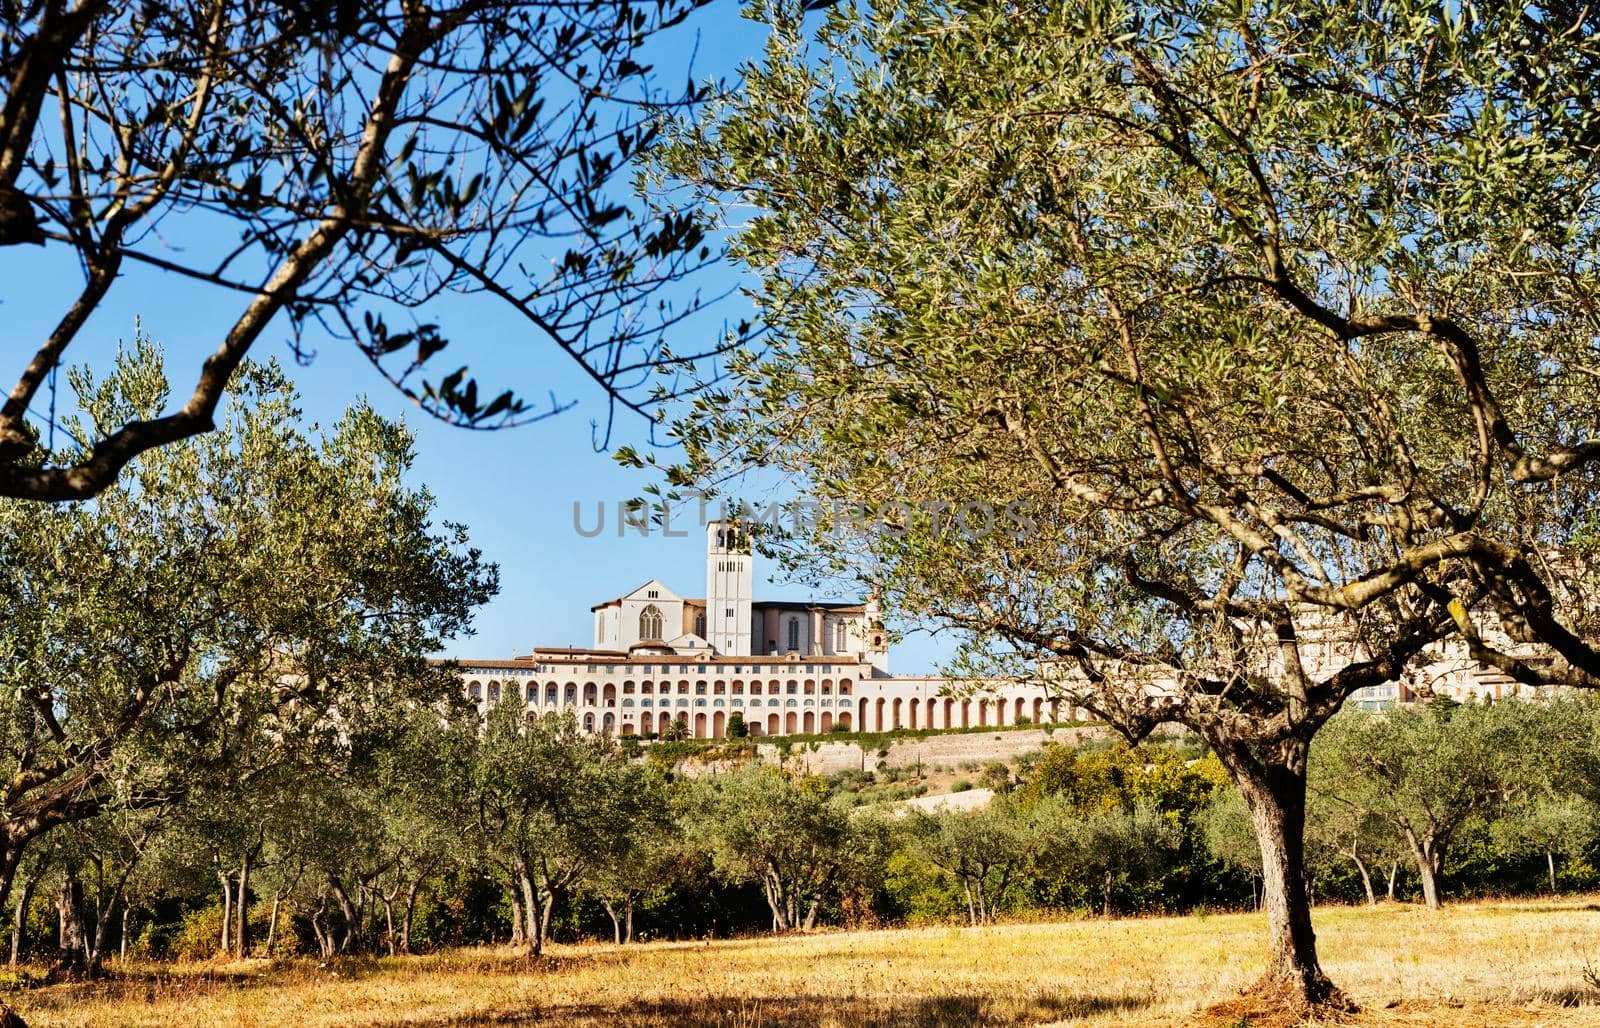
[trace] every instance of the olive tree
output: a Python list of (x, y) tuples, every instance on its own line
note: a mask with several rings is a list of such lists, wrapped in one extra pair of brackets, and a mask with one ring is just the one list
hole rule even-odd
[(769, 765), (754, 764), (701, 780), (688, 820), (689, 835), (712, 859), (716, 873), (727, 881), (760, 883), (769, 907), (773, 932), (813, 928), (824, 900), (841, 879), (840, 870), (850, 850), (850, 813), (838, 799), (829, 795), (825, 781), (815, 778), (798, 778)]
[[(432, 496), (404, 482), (412, 457), (410, 434), (362, 405), (316, 436), (299, 425), (293, 393), (275, 367), (246, 365), (217, 433), (144, 454), (116, 484), (91, 500), (58, 505), (0, 501), (0, 681), (0, 750), (5, 800), (0, 819), (0, 900), (4, 899), (25, 849), (61, 826), (121, 811), (172, 810), (191, 798), (323, 747), (335, 749), (399, 703), (433, 703), (453, 692), (453, 675), (425, 656), (468, 625), (472, 610), (496, 590), (496, 572), (468, 547), (461, 527), (434, 525)], [(154, 348), (140, 343), (103, 379), (74, 374), (80, 403), (97, 425), (149, 417), (164, 404), (167, 383)]]
[(485, 857), (505, 869), (517, 898), (512, 907), (523, 919), (519, 934), (530, 957), (541, 957), (557, 897), (603, 877), (616, 862), (644, 849), (644, 839), (667, 813), (659, 773), (646, 763), (629, 760), (609, 737), (582, 734), (572, 713), (530, 718), (520, 704), (507, 700), (490, 710), (470, 768), (472, 825)]
[(1035, 811), (1060, 806), (1048, 799), (1026, 807), (1005, 796), (997, 796), (987, 807), (973, 812), (939, 810), (929, 814), (916, 809), (910, 813), (909, 830), (913, 846), (922, 857), (956, 879), (963, 889), (970, 925), (993, 923), (1011, 887), (1018, 882), (1040, 854), (1043, 837)]
[[(674, 66), (664, 88), (644, 51), (701, 4), (701, 0), (581, 3), (516, 0), (412, 0), (306, 3), (299, 0), (206, 0), (191, 4), (44, 1), (0, 6), (0, 246), (36, 244), (69, 252), (83, 275), (0, 405), (0, 495), (55, 501), (93, 496), (140, 452), (208, 431), (245, 355), (274, 324), (290, 330), (303, 357), (302, 331), (313, 327), (358, 348), (387, 380), (423, 409), (454, 423), (489, 429), (551, 414), (569, 403), (528, 406), (512, 389), (481, 390), (463, 359), (442, 366), (451, 332), (429, 318), (453, 296), (502, 307), (525, 328), (528, 345), (570, 358), (612, 399), (612, 410), (638, 409), (671, 383), (651, 373), (693, 353), (669, 353), (659, 333), (696, 308), (692, 296), (671, 306), (657, 290), (708, 259), (703, 230), (691, 215), (640, 218), (625, 183), (633, 157), (651, 144), (655, 109), (698, 102), (704, 92)], [(137, 418), (93, 423), (82, 453), (41, 454), (33, 407), (93, 315), (135, 268), (206, 289), (229, 322), (177, 401)]]
[(1388, 5), (1098, 2), (1032, 6), (917, 0), (837, 8), (811, 33), (796, 3), (758, 4), (774, 30), (764, 58), (746, 70), (745, 90), (679, 133), (658, 174), (719, 208), (767, 331), (764, 348), (733, 361), (731, 381), (684, 411), (673, 487), (717, 488), (751, 467), (789, 475), (813, 507), (789, 557), (799, 573), (826, 577), (859, 567), (890, 613), (970, 633), (967, 671), (1037, 675), (1135, 740), (1167, 721), (1188, 725), (1215, 752), (1243, 794), (1260, 847), (1270, 948), (1261, 994), (1298, 1005), (1343, 1002), (1318, 962), (1304, 863), (1306, 764), (1312, 737), (1358, 688), (1399, 680), (1438, 646), (1450, 645), (1524, 683), (1596, 684), (1598, 611), (1572, 603), (1591, 589), (1600, 481), (1600, 355), (1594, 349), (1600, 167), (1584, 144), (1592, 34), (1528, 31), (1522, 9), (1464, 9), (1406, 0)]
[(1546, 712), (1513, 700), (1495, 704), (1446, 702), (1373, 714), (1351, 711), (1333, 720), (1318, 742), (1316, 759), (1327, 763), (1326, 775), (1339, 784), (1327, 790), (1334, 801), (1383, 822), (1400, 838), (1417, 871), (1425, 904), (1433, 909), (1441, 905), (1440, 881), (1451, 844), (1472, 821), (1496, 821), (1513, 803), (1527, 796), (1543, 761), (1560, 761), (1558, 740), (1540, 737)]

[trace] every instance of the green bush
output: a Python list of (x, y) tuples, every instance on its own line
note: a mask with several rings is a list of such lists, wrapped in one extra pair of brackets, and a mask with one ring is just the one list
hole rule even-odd
[[(153, 924), (136, 933), (130, 947), (131, 954), (178, 960), (206, 960), (218, 955), (221, 938), (222, 909), (219, 902), (187, 914), (172, 935)], [(295, 929), (288, 904), (281, 904), (272, 955), (287, 956), (302, 952), (301, 941)], [(257, 952), (265, 945), (270, 924), (271, 904), (270, 900), (255, 902), (249, 909), (247, 932), (251, 952)]]

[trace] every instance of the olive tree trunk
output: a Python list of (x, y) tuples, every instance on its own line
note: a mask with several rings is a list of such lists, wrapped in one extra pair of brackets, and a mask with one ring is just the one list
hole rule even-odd
[(1442, 862), (1441, 848), (1430, 835), (1419, 835), (1408, 826), (1404, 832), (1418, 872), (1425, 905), (1430, 909), (1440, 909), (1441, 902), (1438, 878)]
[(1305, 868), (1304, 847), (1307, 742), (1292, 740), (1274, 746), (1269, 760), (1233, 740), (1222, 739), (1215, 749), (1240, 789), (1249, 810), (1262, 856), (1261, 906), (1267, 916), (1269, 937), (1268, 968), (1253, 990), (1301, 1007), (1338, 1002), (1338, 993), (1320, 967), (1311, 919), (1311, 897)]
[(25, 942), (26, 919), (31, 899), (37, 880), (37, 875), (30, 878), (24, 883), (16, 905), (12, 934), (9, 964), (14, 967), (19, 963)]

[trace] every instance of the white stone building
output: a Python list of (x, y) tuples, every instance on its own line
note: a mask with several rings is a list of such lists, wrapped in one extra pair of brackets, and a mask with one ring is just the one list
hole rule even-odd
[(964, 695), (960, 683), (930, 676), (896, 676), (889, 674), (886, 637), (875, 602), (787, 602), (755, 600), (753, 594), (753, 554), (737, 526), (718, 522), (707, 526), (706, 596), (688, 599), (654, 578), (628, 593), (594, 606), (594, 645), (590, 648), (536, 648), (530, 655), (506, 661), (460, 660), (464, 692), (481, 705), (510, 701), (525, 704), (531, 715), (570, 708), (586, 731), (654, 736), (680, 717), (692, 738), (722, 737), (733, 712), (741, 714), (752, 735), (765, 736), (847, 731), (875, 731), (1009, 725), (1025, 717), (1036, 723), (1058, 720), (1069, 713), (1038, 685), (1019, 682), (991, 683), (983, 692)]
[[(524, 704), (531, 715), (570, 708), (586, 731), (655, 737), (680, 716), (692, 738), (721, 737), (736, 711), (755, 736), (1013, 725), (1023, 718), (1045, 724), (1084, 715), (1038, 682), (987, 682), (982, 690), (939, 677), (891, 675), (881, 617), (874, 602), (788, 602), (756, 600), (753, 595), (753, 554), (735, 525), (715, 522), (708, 527), (705, 597), (683, 597), (654, 577), (628, 593), (593, 606), (594, 646), (586, 648), (536, 648), (530, 655), (506, 661), (460, 660), (463, 691), (481, 706), (511, 700)], [(1442, 694), (1458, 700), (1532, 695), (1534, 691), (1469, 658), (1458, 639), (1435, 646), (1406, 681), (1359, 689), (1346, 702), (1370, 711)], [(1302, 629), (1302, 657), (1313, 675), (1330, 674), (1352, 658), (1342, 632), (1313, 618)], [(1481, 627), (1492, 643), (1508, 650), (1522, 651), (1493, 626)]]

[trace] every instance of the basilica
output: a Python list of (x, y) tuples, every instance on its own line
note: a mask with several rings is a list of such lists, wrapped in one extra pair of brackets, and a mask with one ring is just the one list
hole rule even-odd
[(482, 706), (512, 699), (536, 714), (571, 709), (585, 731), (655, 737), (678, 720), (694, 738), (723, 737), (736, 713), (754, 736), (966, 727), (1055, 721), (1073, 714), (1038, 684), (995, 681), (976, 694), (937, 676), (899, 676), (889, 673), (886, 636), (876, 602), (779, 602), (753, 598), (753, 556), (748, 540), (734, 523), (714, 522), (706, 527), (706, 588), (701, 598), (684, 597), (654, 578), (623, 595), (592, 606), (594, 641), (592, 647), (535, 648), (531, 654), (506, 661), (462, 660), (459, 668), (465, 693)]
[[(736, 713), (752, 736), (954, 728), (1047, 723), (1083, 717), (1083, 713), (1038, 681), (990, 680), (980, 688), (936, 676), (890, 674), (886, 636), (876, 602), (781, 602), (753, 598), (753, 556), (748, 540), (733, 523), (714, 522), (706, 527), (706, 585), (703, 597), (684, 597), (654, 578), (625, 594), (592, 606), (594, 643), (587, 647), (542, 647), (510, 660), (458, 661), (464, 693), (482, 709), (507, 700), (524, 704), (531, 715), (570, 709), (586, 732), (657, 737), (678, 721), (691, 738), (722, 737)], [(1436, 645), (1406, 681), (1362, 688), (1349, 698), (1350, 705), (1371, 710), (1442, 696), (1458, 700), (1533, 695), (1533, 691), (1472, 660), (1458, 640)], [(1361, 655), (1333, 631), (1307, 630), (1302, 655), (1313, 674), (1327, 674)], [(1488, 625), (1482, 630), (1504, 649), (1517, 645)]]

